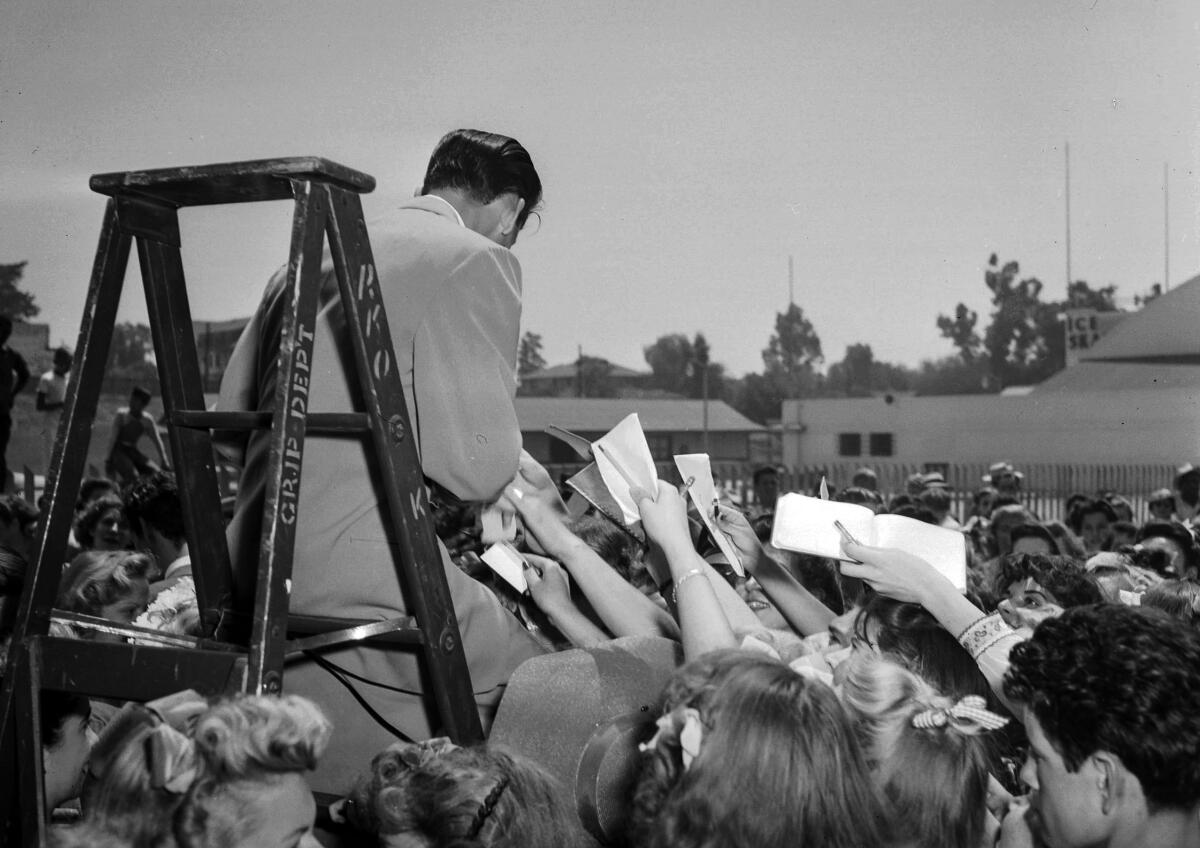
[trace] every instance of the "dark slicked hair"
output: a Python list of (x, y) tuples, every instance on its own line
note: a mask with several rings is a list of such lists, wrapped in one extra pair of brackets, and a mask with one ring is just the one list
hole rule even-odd
[(516, 219), (517, 229), (523, 228), (528, 216), (542, 201), (542, 185), (529, 153), (519, 142), (508, 136), (471, 129), (459, 129), (442, 136), (431, 157), (421, 191), (423, 195), (439, 188), (453, 188), (461, 191), (477, 202), (485, 204), (508, 192), (514, 193), (526, 203)]
[(1190, 808), (1200, 800), (1200, 671), (1200, 632), (1156, 610), (1108, 604), (1075, 608), (1039, 624), (1031, 639), (1013, 648), (1003, 686), (1009, 698), (1028, 706), (1071, 772), (1077, 771), (1086, 759), (1099, 750), (1114, 754), (1138, 778), (1150, 807)]
[(185, 528), (181, 502), (177, 484), (173, 474), (166, 471), (158, 471), (151, 475), (140, 477), (123, 492), (126, 515), (141, 536), (146, 537), (147, 527), (152, 527), (172, 543), (179, 545), (185, 541)]

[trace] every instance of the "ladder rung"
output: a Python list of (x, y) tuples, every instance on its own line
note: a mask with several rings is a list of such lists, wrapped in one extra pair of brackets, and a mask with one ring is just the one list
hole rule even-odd
[(307, 651), (331, 647), (339, 644), (364, 641), (382, 643), (418, 645), (424, 643), (424, 636), (413, 617), (402, 617), (380, 621), (300, 616), (290, 616), (288, 620), (289, 632), (315, 634), (287, 641), (285, 653), (289, 655)]
[[(239, 430), (271, 429), (273, 412), (216, 412), (196, 410), (175, 410), (169, 417), (173, 425), (195, 429)], [(369, 422), (366, 413), (309, 413), (307, 417), (306, 432), (322, 434), (360, 433), (369, 431)]]
[(200, 648), (221, 652), (244, 652), (243, 648), (233, 644), (184, 635), (167, 634), (155, 629), (117, 623), (107, 619), (55, 609), (52, 613), (51, 621), (78, 627), (92, 632), (115, 636), (142, 639), (155, 642), (154, 646), (194, 648)]
[(292, 197), (290, 179), (317, 179), (360, 194), (370, 192), (376, 187), (374, 177), (320, 157), (292, 157), (197, 166), (99, 174), (91, 176), (89, 183), (92, 190), (105, 195), (136, 194), (171, 206), (180, 207), (288, 199)]
[(205, 695), (240, 689), (245, 670), (245, 655), (194, 647), (181, 648), (171, 647), (149, 649), (124, 644), (57, 637), (31, 637), (41, 642), (41, 680), (43, 688), (87, 694), (93, 697), (143, 701), (166, 695), (184, 688), (193, 688)]

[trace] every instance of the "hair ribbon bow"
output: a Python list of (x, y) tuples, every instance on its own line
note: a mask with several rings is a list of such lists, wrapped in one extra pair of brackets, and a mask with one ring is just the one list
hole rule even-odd
[(988, 710), (984, 698), (978, 695), (969, 695), (964, 697), (950, 707), (927, 709), (915, 715), (912, 720), (913, 726), (920, 729), (931, 729), (943, 727), (951, 723), (956, 729), (997, 730), (1008, 723), (1008, 719)]

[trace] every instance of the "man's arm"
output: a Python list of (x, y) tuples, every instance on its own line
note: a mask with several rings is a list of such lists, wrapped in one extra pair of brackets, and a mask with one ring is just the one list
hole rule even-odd
[(510, 252), (498, 246), (491, 250), (479, 250), (451, 273), (428, 308), (415, 337), (413, 358), (414, 424), (419, 429), (422, 464), (426, 474), (465, 501), (494, 501), (516, 473), (521, 446), (520, 430), (513, 404), (515, 389), (515, 361), (521, 311), (519, 266)]

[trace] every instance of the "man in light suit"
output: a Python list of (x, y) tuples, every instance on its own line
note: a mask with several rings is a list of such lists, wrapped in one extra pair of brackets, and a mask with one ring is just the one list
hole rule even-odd
[[(541, 196), (541, 184), (528, 153), (514, 138), (472, 130), (447, 133), (434, 150), (420, 195), (368, 226), (387, 317), (425, 475), (464, 501), (492, 503), (516, 473), (522, 443), (513, 403), (521, 301), (521, 268), (509, 249)], [(393, 567), (394, 540), (368, 435), (351, 437), (311, 436), (306, 439), (301, 477), (291, 608), (293, 613), (371, 619), (394, 618), (407, 610)], [(485, 728), (512, 670), (541, 649), (487, 589), (456, 568), (439, 545), (463, 640)], [(313, 785), (319, 790), (340, 792), (392, 738), (368, 717), (331, 673), (305, 660), (285, 668), (284, 690), (312, 696), (334, 718), (335, 732)], [(324, 658), (350, 672), (388, 687), (353, 684), (380, 714), (412, 738), (426, 738), (437, 729), (424, 702), (415, 653), (365, 645), (326, 653)], [(270, 409), (274, 393), (286, 270), (280, 269), (269, 283), (260, 308), (240, 338), (222, 380), (220, 409)], [(316, 327), (309, 412), (363, 410), (344, 315), (327, 251), (322, 303)], [(248, 593), (256, 569), (268, 457), (267, 432), (256, 431), (245, 445), (237, 510), (228, 530), (237, 590)]]

